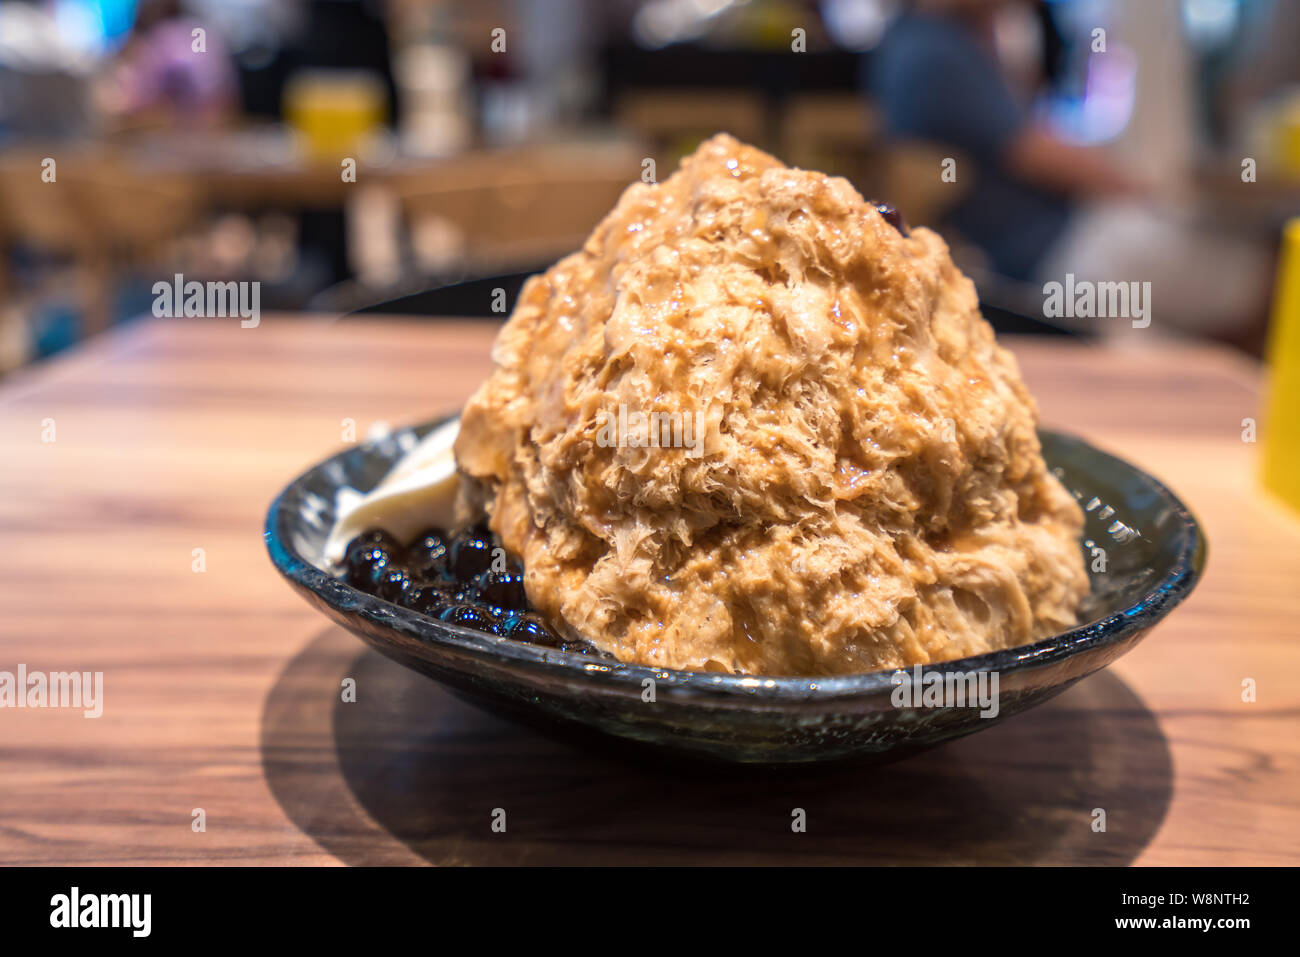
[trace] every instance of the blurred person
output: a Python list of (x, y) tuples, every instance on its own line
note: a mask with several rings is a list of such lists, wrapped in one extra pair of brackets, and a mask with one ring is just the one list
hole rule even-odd
[[(888, 135), (951, 147), (959, 158), (957, 176), (965, 193), (943, 223), (982, 250), (997, 274), (1036, 285), (1063, 281), (1067, 273), (1087, 282), (1150, 281), (1157, 321), (1231, 339), (1240, 335), (1243, 322), (1256, 323), (1265, 315), (1271, 269), (1270, 251), (1235, 237), (1199, 227), (1181, 209), (1156, 205), (1156, 183), (1117, 164), (1103, 148), (1071, 144), (1033, 117), (1027, 95), (1018, 96), (1008, 75), (1024, 76), (1024, 64), (1013, 70), (1000, 60), (995, 35), (1009, 13), (1031, 11), (1031, 5), (1015, 0), (910, 0), (891, 24), (870, 64), (869, 87), (881, 106)], [(1112, 323), (1107, 330), (1129, 329), (1128, 323)]]
[[(99, 100), (107, 112), (129, 122), (182, 122), (188, 125), (216, 125), (230, 118), (236, 107), (238, 96), (237, 76), (232, 59), (219, 34), (184, 14), (180, 0), (141, 0), (132, 31), (111, 70)], [(197, 29), (202, 29), (202, 53), (196, 51)]]
[[(300, 34), (285, 45), (283, 70), (286, 80), (303, 70), (356, 70), (374, 75), (385, 90), (384, 123), (394, 126), (400, 117), (401, 103), (394, 77), (386, 5), (378, 0), (307, 0), (304, 11), (305, 21)], [(334, 284), (353, 277), (348, 252), (346, 216), (342, 209), (330, 208), (303, 209), (299, 216), (300, 253), (304, 262), (318, 264), (324, 270), (326, 284)]]
[(379, 79), (386, 93), (386, 123), (394, 126), (400, 110), (399, 92), (394, 78), (389, 31), (386, 19), (386, 5), (378, 0), (308, 0), (305, 13), (306, 22), (301, 36), (289, 46), (287, 67), (290, 74), (297, 70), (322, 68), (370, 71)]

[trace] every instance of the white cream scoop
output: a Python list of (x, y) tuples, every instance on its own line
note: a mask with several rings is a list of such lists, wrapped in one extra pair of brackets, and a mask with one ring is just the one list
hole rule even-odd
[(459, 419), (455, 419), (435, 429), (402, 457), (374, 489), (365, 493), (346, 487), (339, 489), (336, 498), (336, 520), (325, 545), (324, 558), (335, 565), (342, 561), (347, 544), (361, 532), (377, 528), (386, 530), (404, 544), (425, 528), (432, 526), (449, 529), (454, 519), (454, 505), (458, 482), (453, 446), (459, 431)]

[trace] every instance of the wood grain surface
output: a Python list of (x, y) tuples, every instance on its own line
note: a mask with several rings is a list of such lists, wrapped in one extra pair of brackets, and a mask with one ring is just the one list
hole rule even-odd
[[(1260, 370), (1226, 352), (1145, 340), (1123, 348), (1011, 340), (1046, 424), (1078, 433), (1164, 478), (1205, 522), (1211, 546), (1208, 572), (1195, 594), (1130, 655), (1047, 705), (903, 763), (864, 770), (755, 772), (685, 770), (584, 753), (481, 713), (379, 656), (308, 608), (273, 572), (260, 536), (266, 505), (290, 478), (343, 444), (348, 419), (362, 438), (375, 422), (410, 422), (457, 408), (488, 370), (493, 324), (277, 317), (245, 330), (235, 320), (144, 320), (0, 384), (0, 670), (103, 671), (104, 715), (94, 720), (70, 709), (0, 709), (0, 863), (353, 864), (402, 863), (991, 863), (1300, 864), (1300, 518), (1258, 490), (1255, 446), (1242, 440), (1242, 419), (1258, 414)], [(357, 703), (338, 701), (343, 677), (358, 679)], [(807, 810), (808, 833), (791, 833), (791, 808)], [(489, 815), (507, 809), (508, 832), (492, 833)], [(1244, 678), (1257, 681), (1257, 701), (1242, 702)], [(1106, 832), (1091, 829), (1095, 807), (1107, 811)], [(200, 807), (207, 830), (191, 828)], [(207, 567), (192, 570), (199, 547)]]

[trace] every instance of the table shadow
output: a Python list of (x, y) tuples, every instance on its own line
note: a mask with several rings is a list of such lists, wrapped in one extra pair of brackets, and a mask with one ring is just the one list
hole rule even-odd
[[(276, 799), (297, 826), (345, 863), (528, 864), (1123, 864), (1131, 862), (1159, 829), (1169, 806), (1172, 778), (1171, 752), (1154, 716), (1114, 672), (1104, 670), (1036, 709), (898, 763), (865, 767), (757, 769), (666, 763), (634, 753), (620, 758), (563, 743), (465, 704), (431, 681), (367, 649), (343, 629), (328, 628), (286, 665), (265, 701), (261, 732), (264, 774)], [(345, 677), (356, 680), (356, 701), (344, 703), (340, 690)], [(791, 829), (796, 807), (806, 813), (806, 832)], [(492, 830), (497, 808), (505, 811), (505, 833)], [(1095, 809), (1105, 810), (1105, 831), (1094, 830)]]

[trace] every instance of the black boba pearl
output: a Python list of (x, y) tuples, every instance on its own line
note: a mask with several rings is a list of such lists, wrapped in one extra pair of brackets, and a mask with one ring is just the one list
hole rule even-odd
[(505, 623), (505, 635), (512, 639), (545, 647), (560, 648), (562, 644), (561, 640), (538, 615), (531, 613), (517, 613), (509, 616)]
[(345, 580), (351, 585), (363, 591), (374, 593), (392, 564), (391, 553), (381, 544), (367, 543), (350, 550), (345, 561)]
[(375, 589), (375, 594), (383, 600), (401, 604), (406, 594), (413, 588), (413, 580), (408, 570), (403, 567), (389, 565), (380, 578)]
[(446, 537), (442, 530), (435, 528), (426, 530), (415, 538), (408, 547), (406, 561), (413, 574), (419, 579), (433, 579), (447, 577), (446, 561), (448, 550)]
[(348, 543), (345, 550), (345, 555), (349, 556), (355, 551), (379, 545), (393, 560), (399, 558), (403, 552), (402, 546), (394, 536), (382, 529), (370, 529), (361, 533)]
[(453, 593), (442, 587), (433, 584), (423, 583), (408, 590), (404, 596), (402, 602), (405, 606), (423, 614), (436, 617), (449, 607), (457, 603), (457, 598)]
[(488, 608), (466, 603), (458, 603), (446, 608), (439, 614), (439, 618), (444, 622), (457, 624), (484, 632), (494, 634), (498, 632), (500, 625), (500, 618)]
[(490, 603), (485, 602), (482, 596), (474, 584), (453, 583), (451, 587), (455, 603), (482, 606), (486, 606)]
[(483, 601), (494, 606), (511, 609), (521, 609), (527, 607), (527, 598), (521, 574), (488, 570), (480, 575), (477, 580), (477, 590)]
[(467, 582), (491, 567), (494, 544), (490, 533), (481, 526), (474, 526), (460, 533), (453, 539), (449, 549), (447, 560), (448, 567), (455, 578)]
[(883, 218), (898, 231), (901, 235), (906, 236), (910, 233), (906, 223), (901, 214), (892, 204), (874, 201), (872, 203)]

